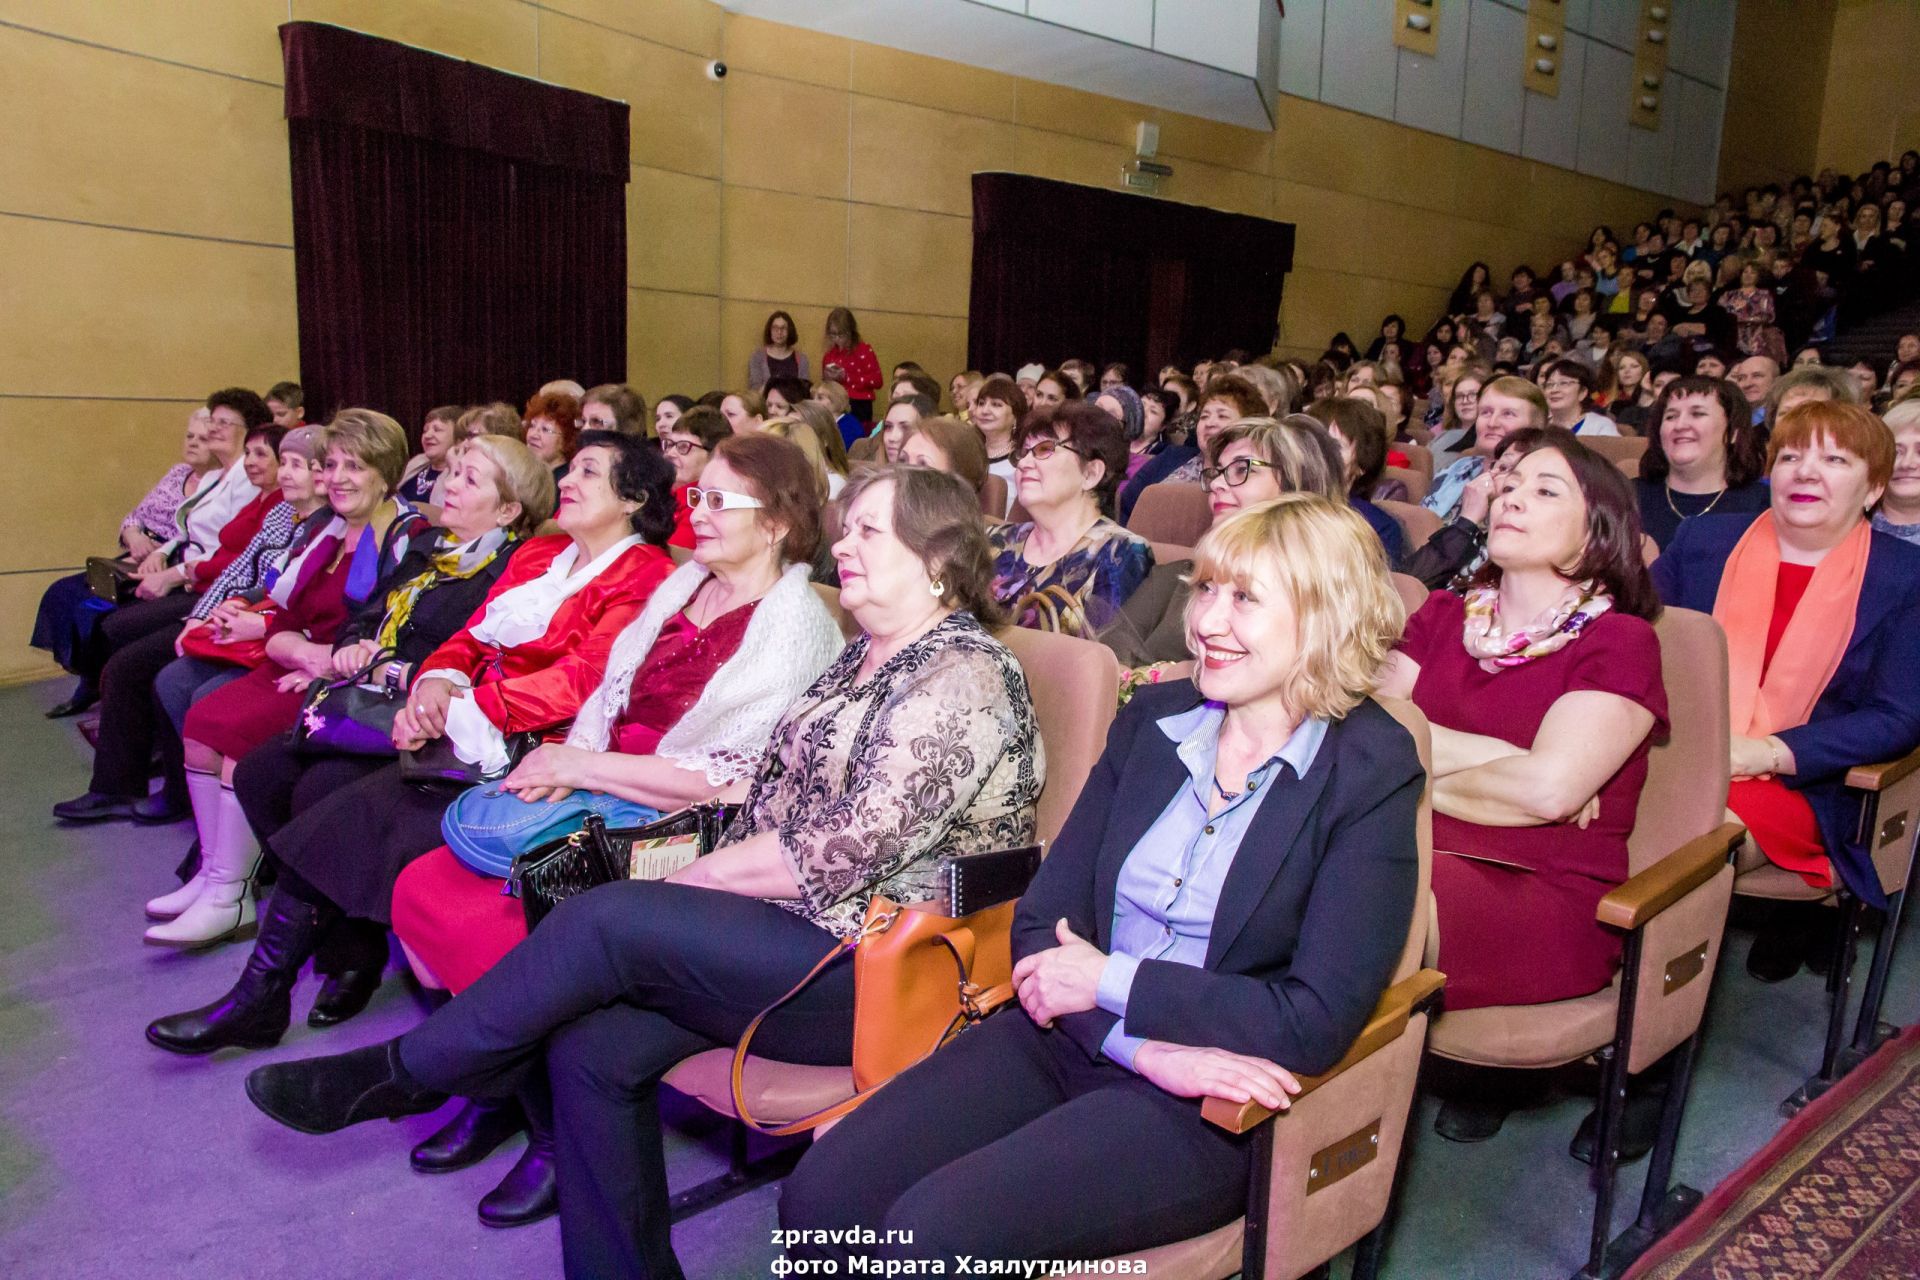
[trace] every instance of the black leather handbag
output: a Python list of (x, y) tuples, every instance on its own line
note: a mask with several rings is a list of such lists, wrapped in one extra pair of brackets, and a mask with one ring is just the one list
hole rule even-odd
[(614, 881), (631, 878), (636, 848), (646, 853), (651, 845), (689, 843), (696, 857), (712, 851), (737, 807), (708, 802), (689, 806), (639, 827), (608, 829), (599, 814), (589, 814), (579, 830), (544, 843), (516, 857), (509, 872), (506, 892), (522, 902), (527, 928), (531, 932), (561, 901)]
[(497, 772), (488, 773), (458, 757), (449, 738), (444, 736), (428, 741), (418, 749), (398, 751), (401, 776), (404, 781), (415, 784), (465, 787), (496, 780), (504, 776), (542, 740), (536, 731), (505, 734), (507, 765)]
[(371, 661), (349, 676), (331, 681), (316, 681), (309, 687), (303, 707), (291, 730), (293, 747), (305, 755), (350, 755), (391, 758), (398, 753), (392, 741), (394, 721), (408, 690), (392, 677), (383, 686), (363, 683), (372, 672), (395, 658), (393, 649), (380, 649)]

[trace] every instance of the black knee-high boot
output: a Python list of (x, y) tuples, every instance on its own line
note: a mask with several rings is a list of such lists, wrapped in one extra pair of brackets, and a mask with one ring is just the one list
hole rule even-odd
[(329, 901), (314, 902), (295, 895), (284, 881), (259, 917), (259, 933), (248, 961), (235, 987), (211, 1004), (156, 1020), (147, 1027), (146, 1036), (153, 1045), (180, 1054), (203, 1055), (225, 1047), (267, 1048), (277, 1044), (290, 1024), (292, 987), (323, 933), (342, 913)]

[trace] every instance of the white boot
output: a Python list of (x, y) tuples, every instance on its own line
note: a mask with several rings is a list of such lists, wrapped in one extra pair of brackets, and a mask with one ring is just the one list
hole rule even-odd
[[(220, 778), (218, 774), (187, 771), (186, 783), (195, 819), (197, 837), (202, 851), (211, 846), (219, 811)], [(145, 906), (145, 913), (151, 920), (172, 920), (188, 909), (204, 890), (207, 881), (204, 857), (190, 880), (178, 889), (148, 901)]]
[(174, 920), (148, 928), (145, 935), (147, 942), (173, 946), (194, 946), (236, 939), (252, 930), (255, 922), (255, 907), (250, 892), (251, 881), (261, 859), (261, 851), (232, 788), (222, 786), (219, 793), (211, 843), (202, 842), (201, 870), (207, 881), (198, 899)]

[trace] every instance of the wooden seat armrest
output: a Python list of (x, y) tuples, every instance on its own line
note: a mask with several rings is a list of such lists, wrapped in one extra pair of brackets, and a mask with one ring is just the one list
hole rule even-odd
[(1729, 821), (1709, 834), (1691, 840), (1601, 898), (1595, 911), (1599, 923), (1626, 931), (1636, 930), (1716, 875), (1736, 843), (1746, 834), (1744, 826)]
[(1899, 759), (1873, 764), (1856, 766), (1850, 769), (1846, 776), (1846, 785), (1854, 789), (1877, 792), (1892, 786), (1920, 769), (1920, 748)]
[[(1295, 1102), (1398, 1039), (1414, 1013), (1432, 1004), (1444, 985), (1444, 976), (1436, 970), (1424, 969), (1387, 989), (1364, 1027), (1340, 1061), (1323, 1074), (1297, 1077), (1302, 1088)], [(1233, 1133), (1245, 1133), (1276, 1114), (1256, 1101), (1241, 1102), (1209, 1097), (1203, 1101), (1203, 1118)]]

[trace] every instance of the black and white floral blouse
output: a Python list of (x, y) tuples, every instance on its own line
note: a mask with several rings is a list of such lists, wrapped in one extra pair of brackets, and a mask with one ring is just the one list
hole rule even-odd
[(865, 684), (855, 682), (870, 641), (859, 636), (789, 709), (776, 728), (762, 768), (723, 844), (773, 830), (803, 896), (780, 904), (842, 938), (857, 932), (875, 893), (905, 904), (933, 898), (939, 857), (1030, 843), (1045, 764), (1025, 675), (1014, 656), (968, 613), (955, 613), (883, 664)]

